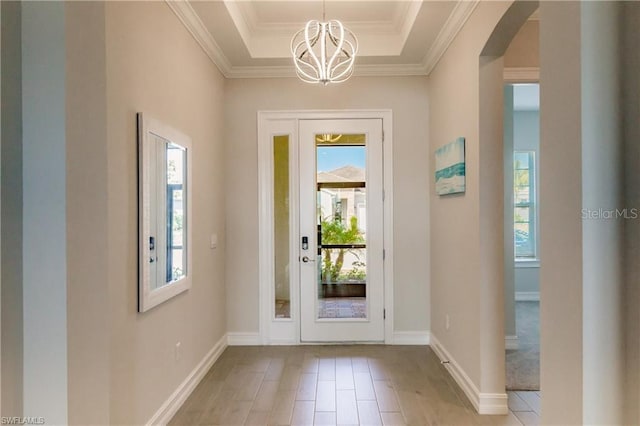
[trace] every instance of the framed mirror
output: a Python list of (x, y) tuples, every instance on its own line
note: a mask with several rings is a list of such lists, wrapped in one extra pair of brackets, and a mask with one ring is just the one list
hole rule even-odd
[(143, 113), (137, 113), (138, 133), (138, 186), (139, 248), (138, 312), (144, 312), (190, 288), (191, 283), (191, 141), (189, 137), (178, 131)]

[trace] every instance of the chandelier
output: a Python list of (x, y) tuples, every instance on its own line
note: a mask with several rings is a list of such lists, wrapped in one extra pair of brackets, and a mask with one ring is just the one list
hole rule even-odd
[(357, 38), (351, 31), (344, 27), (340, 21), (336, 20), (325, 21), (325, 4), (323, 0), (323, 21), (313, 20), (308, 21), (305, 26), (293, 36), (291, 43), (291, 51), (298, 77), (306, 83), (321, 83), (325, 86), (329, 83), (339, 83), (348, 79), (353, 73), (354, 61), (358, 48)]
[(342, 134), (335, 135), (331, 134), (325, 134), (327, 133), (323, 134), (316, 135), (316, 142), (319, 144), (331, 144), (337, 142), (342, 136)]

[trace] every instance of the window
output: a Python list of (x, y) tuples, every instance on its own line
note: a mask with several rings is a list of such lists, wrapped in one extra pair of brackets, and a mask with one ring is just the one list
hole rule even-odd
[(186, 154), (184, 147), (170, 143), (166, 145), (167, 180), (166, 187), (166, 205), (157, 206), (158, 210), (165, 208), (164, 220), (162, 224), (166, 231), (166, 276), (165, 283), (170, 283), (178, 280), (187, 274), (186, 267), (185, 230), (185, 207), (184, 202)]
[(535, 163), (535, 151), (514, 151), (514, 238), (515, 256), (516, 260), (532, 260), (537, 258), (536, 217), (537, 219), (536, 208)]

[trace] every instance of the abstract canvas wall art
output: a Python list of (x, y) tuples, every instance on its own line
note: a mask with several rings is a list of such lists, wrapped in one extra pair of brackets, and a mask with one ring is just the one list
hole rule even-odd
[(459, 137), (454, 141), (443, 146), (437, 149), (435, 153), (435, 170), (436, 191), (438, 195), (445, 195), (465, 192), (465, 176), (466, 172), (465, 165), (465, 137)]

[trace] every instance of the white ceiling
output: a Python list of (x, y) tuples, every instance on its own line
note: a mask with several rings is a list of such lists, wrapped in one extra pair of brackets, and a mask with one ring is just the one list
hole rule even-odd
[[(322, 0), (229, 0), (197, 1), (179, 0), (167, 2), (225, 76), (229, 78), (289, 76), (295, 75), (289, 51), (291, 38), (309, 19), (322, 19)], [(431, 71), (477, 5), (478, 0), (454, 1), (410, 0), (326, 0), (326, 19), (338, 19), (356, 34), (360, 44), (355, 69), (355, 75), (426, 75)]]

